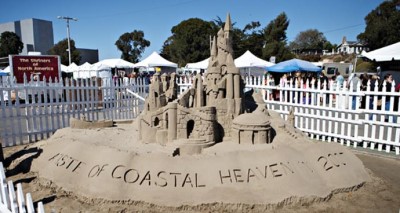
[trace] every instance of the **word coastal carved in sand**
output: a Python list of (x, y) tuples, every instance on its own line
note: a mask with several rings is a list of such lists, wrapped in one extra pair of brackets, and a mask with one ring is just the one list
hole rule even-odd
[[(130, 168), (125, 165), (119, 165), (113, 166), (109, 163), (100, 165), (98, 164), (89, 167), (86, 163), (61, 153), (58, 153), (49, 159), (55, 166), (63, 168), (72, 173), (78, 173), (83, 170), (89, 170), (82, 172), (87, 173), (87, 178), (93, 178), (102, 175), (106, 175), (112, 179), (119, 179), (124, 182), (130, 184), (148, 185), (149, 186), (153, 185), (161, 187), (173, 186), (174, 187), (183, 187), (187, 186), (192, 187), (204, 187), (207, 185), (199, 184), (198, 177), (199, 177), (198, 173), (191, 174), (179, 171), (172, 172), (163, 170), (153, 172), (148, 170), (146, 171), (140, 171), (134, 168)], [(218, 170), (220, 182), (221, 184), (234, 183), (249, 183), (254, 181), (258, 181), (263, 179), (280, 177), (288, 175), (295, 175), (295, 170), (305, 170), (314, 174), (314, 170), (304, 161), (298, 161), (293, 163), (287, 162), (279, 162), (273, 163), (259, 167), (248, 168), (244, 169), (236, 168)], [(344, 154), (340, 152), (338, 153), (329, 154), (326, 156), (320, 156), (317, 161), (320, 168), (326, 171), (347, 165), (340, 156)], [(202, 174), (206, 176), (211, 174)]]
[[(49, 164), (61, 170), (64, 175), (78, 175), (87, 178), (88, 181), (101, 177), (107, 178), (107, 184), (118, 183), (114, 181), (121, 181), (126, 184), (134, 184), (138, 186), (177, 187), (189, 187), (193, 188), (242, 183), (249, 184), (265, 181), (272, 179), (278, 180), (291, 175), (293, 179), (299, 174), (305, 173), (311, 176), (315, 176), (328, 171), (331, 175), (339, 170), (351, 168), (343, 152), (334, 152), (317, 156), (312, 163), (303, 158), (289, 161), (283, 157), (274, 161), (268, 161), (263, 164), (255, 163), (249, 163), (241, 167), (237, 166), (224, 164), (221, 168), (216, 167), (205, 171), (201, 169), (192, 172), (188, 172), (183, 168), (178, 168), (174, 170), (162, 169), (158, 170), (150, 169), (141, 169), (123, 164), (118, 164), (114, 161), (103, 163), (94, 162), (90, 159), (86, 160), (78, 159), (67, 154), (61, 153), (57, 153), (48, 159)], [(204, 180), (206, 176), (213, 177), (212, 181), (208, 183)], [(193, 164), (193, 170), (199, 162), (194, 161)], [(131, 162), (140, 160), (134, 158)]]
[[(165, 187), (169, 186), (176, 187), (206, 187), (206, 184), (199, 184), (199, 177), (198, 173), (190, 174), (192, 173), (160, 171), (153, 172), (148, 170), (146, 171), (140, 171), (133, 168), (129, 168), (125, 165), (119, 165), (113, 166), (109, 164), (98, 165), (98, 164), (88, 168), (87, 177), (92, 178), (102, 175), (106, 175), (113, 179), (119, 179), (124, 182), (130, 184), (136, 184), (145, 186), (149, 186), (153, 185), (161, 187)], [(311, 173), (315, 172), (305, 161), (298, 161), (293, 163), (285, 162), (272, 163), (264, 166), (244, 169), (236, 168), (230, 169), (218, 170), (220, 182), (221, 184), (236, 183), (248, 183), (269, 178), (276, 178), (288, 175), (292, 175), (296, 173), (295, 171), (300, 169), (309, 171)], [(55, 166), (64, 168), (72, 173), (78, 172), (88, 165), (83, 162), (63, 154), (59, 153), (50, 158), (48, 162), (53, 162)], [(338, 156), (344, 153), (334, 153), (327, 156), (320, 156), (317, 161), (321, 164), (318, 164), (326, 171), (342, 166), (347, 165)], [(203, 174), (207, 176), (211, 174)]]
[[(334, 143), (324, 143), (312, 141), (290, 123), (283, 120), (278, 113), (267, 110), (259, 93), (243, 93), (244, 86), (238, 70), (233, 63), (233, 54), (231, 42), (231, 21), (228, 14), (225, 26), (213, 40), (209, 65), (204, 79), (198, 75), (190, 89), (178, 97), (175, 75), (154, 75), (145, 104), (144, 112), (132, 123), (125, 127), (91, 128), (86, 129), (66, 128), (59, 130), (48, 140), (36, 144), (44, 151), (32, 162), (33, 171), (37, 171), (41, 178), (48, 179), (65, 190), (88, 198), (115, 201), (141, 201), (167, 206), (196, 205), (219, 202), (224, 203), (268, 204), (289, 203), (295, 201), (294, 197), (300, 200), (313, 202), (316, 198), (327, 199), (333, 192), (355, 190), (371, 179), (360, 160), (346, 148)], [(294, 121), (292, 113), (289, 119)]]

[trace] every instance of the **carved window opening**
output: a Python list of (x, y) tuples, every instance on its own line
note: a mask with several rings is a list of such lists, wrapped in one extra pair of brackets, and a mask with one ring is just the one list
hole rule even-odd
[(187, 138), (189, 138), (191, 133), (192, 133), (192, 132), (194, 128), (194, 123), (195, 125), (194, 120), (189, 120), (187, 123)]
[(258, 139), (259, 135), (258, 136), (258, 131), (254, 131), (252, 135), (252, 144), (254, 144), (258, 143)]
[(165, 116), (165, 125), (166, 127), (164, 128), (168, 129), (168, 113), (166, 113)]
[(154, 126), (158, 126), (160, 122), (159, 118), (157, 116), (154, 120)]

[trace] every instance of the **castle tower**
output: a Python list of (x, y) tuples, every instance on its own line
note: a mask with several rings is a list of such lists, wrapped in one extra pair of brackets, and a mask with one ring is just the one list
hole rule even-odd
[(156, 110), (166, 105), (165, 95), (164, 94), (163, 87), (163, 83), (161, 80), (160, 75), (159, 73), (155, 73), (152, 78), (152, 82), (150, 85), (149, 92), (149, 96), (146, 100), (145, 103), (146, 109), (147, 111), (151, 111)]

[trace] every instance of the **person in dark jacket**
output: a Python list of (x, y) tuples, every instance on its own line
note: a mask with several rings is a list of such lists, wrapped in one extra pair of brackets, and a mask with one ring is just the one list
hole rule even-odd
[[(392, 88), (393, 78), (392, 74), (389, 73), (385, 75), (384, 78), (383, 82), (381, 83), (379, 87), (379, 91), (383, 92), (390, 93)], [(385, 111), (390, 111), (391, 103), (390, 101), (391, 97), (390, 95), (385, 95), (385, 102), (381, 102), (381, 107), (384, 107)], [(394, 123), (398, 122), (397, 121), (397, 119), (394, 115), (393, 120)], [(388, 115), (385, 115), (385, 121), (388, 121), (389, 117)], [(378, 99), (382, 99), (382, 97), (378, 97)]]

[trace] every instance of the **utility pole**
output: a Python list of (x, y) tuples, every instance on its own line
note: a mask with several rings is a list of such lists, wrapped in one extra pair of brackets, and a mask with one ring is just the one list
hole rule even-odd
[(67, 52), (68, 50), (69, 64), (70, 65), (71, 63), (71, 54), (70, 39), (70, 33), (69, 24), (70, 20), (76, 21), (79, 19), (75, 18), (61, 16), (56, 17), (59, 19), (63, 19), (66, 20), (67, 26), (67, 33), (68, 47)]

